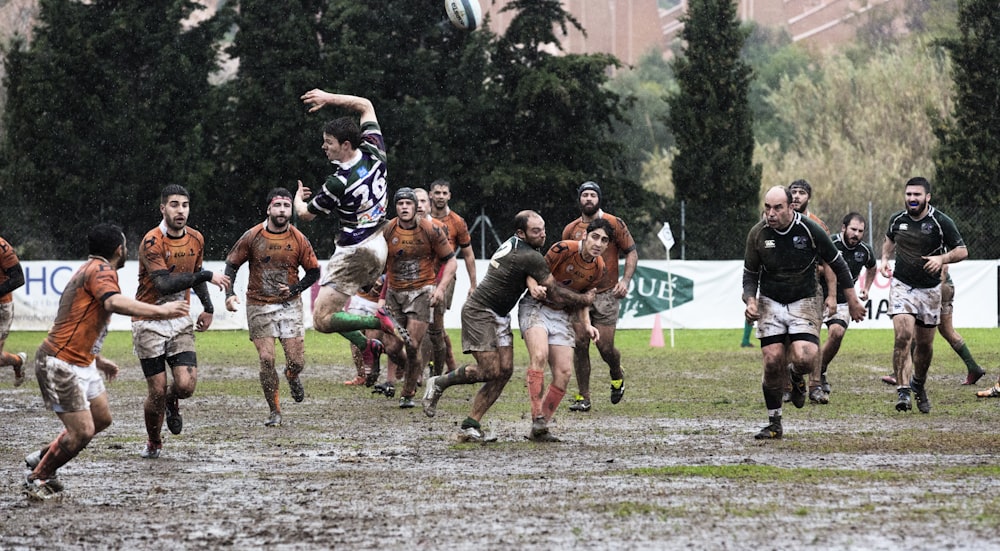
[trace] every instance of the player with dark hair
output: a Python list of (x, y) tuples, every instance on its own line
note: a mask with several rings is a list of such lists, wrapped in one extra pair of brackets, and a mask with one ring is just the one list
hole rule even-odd
[[(921, 177), (913, 177), (906, 182), (904, 188), (904, 209), (891, 216), (883, 245), (880, 271), (885, 278), (892, 278), (890, 286), (889, 313), (893, 320), (894, 334), (893, 365), (898, 397), (895, 407), (898, 412), (912, 410), (911, 389), (921, 413), (929, 413), (931, 409), (925, 386), (933, 352), (933, 341), (941, 316), (942, 288), (941, 270), (947, 264), (963, 261), (968, 255), (967, 248), (953, 220), (930, 204), (931, 186), (929, 181)], [(890, 268), (889, 261), (895, 255), (895, 268)]]
[(373, 315), (347, 313), (344, 308), (349, 299), (363, 287), (370, 284), (383, 273), (387, 252), (387, 245), (382, 232), (385, 221), (388, 196), (385, 142), (371, 101), (361, 97), (331, 93), (315, 88), (301, 97), (311, 113), (328, 106), (344, 108), (360, 113), (360, 126), (352, 117), (342, 117), (329, 122), (324, 126), (322, 150), (336, 169), (315, 194), (299, 180), (294, 202), (295, 212), (303, 220), (310, 221), (321, 215), (336, 215), (340, 223), (335, 252), (330, 259), (313, 307), (313, 328), (322, 333), (339, 333), (361, 350), (366, 370), (366, 386), (374, 386), (379, 374), (379, 358), (385, 349), (379, 340), (366, 338), (363, 329), (381, 329), (408, 343), (408, 333), (382, 308)]
[[(263, 393), (270, 412), (266, 426), (281, 425), (279, 378), (275, 368), (275, 339), (280, 340), (286, 359), (285, 375), (293, 399), (297, 402), (304, 401), (305, 393), (300, 376), (304, 366), (304, 333), (302, 293), (320, 278), (320, 268), (314, 250), (305, 235), (290, 223), (292, 211), (292, 192), (282, 187), (271, 189), (266, 200), (266, 220), (245, 232), (227, 255), (225, 274), (234, 282), (240, 265), (249, 262), (249, 277), (246, 295), (249, 336), (259, 354), (259, 377)], [(230, 287), (225, 302), (228, 311), (236, 311), (239, 299)], [(305, 270), (304, 278), (299, 279), (299, 266)]]
[[(465, 220), (448, 205), (452, 197), (450, 181), (439, 179), (430, 183), (431, 217), (445, 225), (450, 245), (455, 252), (456, 258), (462, 258), (470, 281), (469, 295), (473, 292), (477, 284), (475, 258), (471, 245), (471, 237)], [(456, 284), (456, 280), (453, 276), (446, 289), (444, 308), (436, 308), (434, 322), (428, 331), (433, 347), (433, 356), (435, 375), (456, 369), (451, 340), (444, 328), (444, 316), (446, 311), (451, 309)]]
[[(858, 212), (851, 212), (843, 218), (841, 232), (832, 236), (833, 242), (847, 263), (853, 280), (856, 284), (863, 268), (865, 272), (865, 279), (858, 294), (859, 300), (863, 302), (867, 300), (869, 291), (875, 279), (876, 260), (874, 251), (863, 239), (866, 227), (866, 219)], [(835, 313), (827, 315), (824, 320), (828, 330), (827, 340), (822, 345), (819, 377), (825, 398), (821, 403), (827, 403), (830, 391), (826, 374), (830, 363), (838, 352), (851, 320), (847, 299), (843, 292), (837, 290), (837, 309)]]
[[(556, 301), (536, 298), (531, 294), (526, 294), (518, 304), (519, 327), (529, 353), (529, 365), (527, 371), (527, 385), (531, 409), (532, 424), (529, 439), (536, 441), (559, 441), (549, 431), (548, 426), (565, 394), (572, 371), (573, 352), (577, 339), (574, 326), (586, 328), (588, 339), (597, 340), (600, 332), (590, 322), (589, 307), (571, 308)], [(609, 222), (601, 217), (588, 223), (586, 236), (580, 241), (559, 241), (551, 246), (544, 257), (556, 283), (579, 293), (584, 293), (595, 288), (603, 280), (607, 269), (602, 256), (608, 245), (614, 230)], [(544, 383), (544, 371), (546, 363), (551, 367), (552, 378), (547, 390)], [(529, 289), (537, 283), (529, 277)], [(578, 323), (574, 324), (572, 318), (578, 318)]]
[[(188, 226), (190, 195), (182, 186), (172, 184), (163, 188), (160, 201), (161, 223), (144, 235), (139, 252), (139, 282), (136, 299), (147, 304), (158, 304), (175, 301), (189, 302), (192, 289), (204, 308), (195, 323), (187, 314), (168, 319), (139, 315), (133, 316), (132, 325), (133, 344), (147, 382), (148, 394), (144, 404), (144, 417), (148, 441), (140, 456), (151, 459), (159, 458), (162, 446), (161, 429), (165, 419), (171, 434), (181, 434), (183, 423), (178, 402), (194, 394), (197, 381), (197, 364), (194, 331), (205, 332), (212, 324), (214, 309), (207, 287), (208, 281), (225, 291), (231, 286), (231, 279), (223, 274), (202, 269), (204, 249), (204, 239), (201, 233)], [(169, 364), (173, 383), (168, 385), (166, 371)]]
[(527, 277), (530, 276), (542, 285), (535, 290), (537, 298), (547, 297), (572, 306), (587, 306), (593, 299), (593, 291), (583, 295), (574, 292), (556, 282), (538, 249), (545, 242), (545, 227), (543, 218), (535, 211), (521, 211), (514, 218), (515, 234), (502, 244), (493, 255), (486, 275), (465, 303), (462, 312), (462, 339), (464, 352), (473, 354), (477, 364), (464, 366), (444, 375), (428, 378), (422, 404), (424, 412), (429, 417), (435, 416), (437, 404), (445, 389), (453, 385), (483, 383), (474, 398), (470, 414), (461, 424), (461, 439), (468, 441), (484, 441), (485, 437), (480, 424), (481, 419), (499, 397), (513, 372), (513, 342), (509, 314), (527, 287)]
[[(612, 404), (620, 403), (624, 394), (624, 374), (620, 352), (615, 346), (615, 334), (621, 299), (627, 295), (630, 283), (638, 263), (638, 255), (635, 242), (623, 220), (601, 210), (602, 190), (596, 182), (588, 181), (578, 186), (577, 193), (581, 217), (568, 224), (562, 232), (562, 240), (582, 240), (587, 233), (586, 228), (595, 219), (602, 218), (608, 221), (613, 229), (610, 242), (603, 255), (607, 270), (605, 277), (597, 287), (597, 294), (590, 308), (590, 319), (601, 336), (594, 342), (602, 358), (609, 368), (610, 380), (610, 400)], [(578, 325), (575, 329), (577, 340), (574, 350), (574, 367), (578, 388), (578, 392), (569, 408), (573, 411), (587, 412), (592, 406), (590, 390), (591, 363), (589, 354), (590, 340), (584, 327)], [(619, 280), (618, 261), (623, 254), (625, 258), (622, 276)]]
[(61, 295), (56, 319), (35, 356), (35, 371), (45, 406), (55, 412), (65, 428), (51, 443), (27, 456), (24, 461), (30, 470), (25, 479), (25, 490), (30, 498), (44, 500), (56, 495), (64, 488), (57, 478), (57, 470), (79, 454), (98, 433), (109, 427), (112, 421), (107, 394), (101, 372), (111, 381), (118, 375), (119, 367), (99, 354), (112, 313), (140, 316), (150, 319), (172, 319), (188, 315), (187, 301), (168, 301), (161, 304), (149, 304), (122, 295), (118, 283), (117, 270), (123, 267), (127, 253), (124, 235), (119, 227), (109, 224), (97, 224), (88, 233), (88, 261), (73, 274)]
[(9, 335), (14, 313), (13, 292), (25, 284), (24, 273), (17, 255), (12, 245), (0, 236), (0, 366), (12, 366), (14, 374), (14, 386), (20, 386), (25, 381), (24, 370), (24, 365), (27, 355), (23, 352), (13, 354), (4, 351), (5, 342)]

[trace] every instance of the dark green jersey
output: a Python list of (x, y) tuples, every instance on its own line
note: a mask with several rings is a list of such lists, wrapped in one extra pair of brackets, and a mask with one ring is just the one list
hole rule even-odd
[[(841, 233), (831, 235), (831, 239), (846, 261), (852, 277), (852, 281), (856, 283), (863, 268), (870, 270), (876, 269), (876, 259), (874, 251), (868, 243), (861, 241), (853, 248), (848, 247), (843, 238)], [(842, 289), (838, 289), (837, 294), (837, 300), (838, 304), (845, 304), (847, 301)], [(823, 287), (824, 295), (826, 292), (826, 283), (825, 279), (820, 282)]]
[(478, 284), (468, 300), (486, 307), (502, 317), (508, 315), (527, 288), (526, 276), (530, 275), (539, 283), (548, 278), (550, 271), (541, 253), (519, 238), (512, 236), (498, 248), (492, 257), (485, 276)]
[(747, 292), (747, 282), (758, 284), (760, 294), (783, 304), (788, 304), (817, 294), (816, 266), (819, 260), (823, 260), (838, 272), (847, 270), (838, 250), (829, 237), (816, 222), (795, 213), (791, 224), (783, 230), (770, 229), (763, 220), (750, 230), (746, 241), (744, 287)]
[(952, 249), (966, 246), (953, 220), (932, 206), (928, 206), (927, 214), (919, 220), (914, 220), (905, 210), (898, 212), (891, 217), (886, 235), (895, 245), (895, 265), (892, 276), (905, 285), (916, 288), (933, 288), (941, 283), (939, 274), (931, 274), (925, 271), (923, 267), (926, 262), (922, 257), (943, 254)]

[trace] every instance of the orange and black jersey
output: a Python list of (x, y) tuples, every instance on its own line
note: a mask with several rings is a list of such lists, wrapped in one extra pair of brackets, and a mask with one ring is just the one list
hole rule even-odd
[[(596, 287), (604, 279), (607, 269), (603, 257), (598, 257), (589, 262), (585, 260), (580, 252), (581, 246), (581, 241), (559, 241), (551, 246), (545, 256), (546, 262), (555, 280), (560, 284), (579, 293), (584, 293)], [(545, 305), (558, 309), (564, 307), (545, 300)]]
[(440, 222), (447, 228), (447, 235), (451, 248), (455, 251), (471, 245), (471, 239), (466, 222), (462, 217), (450, 209), (448, 214), (441, 218), (433, 217), (433, 220)]
[[(621, 254), (627, 254), (635, 250), (636, 246), (635, 242), (625, 223), (622, 219), (599, 210), (598, 215), (610, 223), (613, 229), (609, 244), (602, 257), (607, 267), (606, 273), (603, 279), (597, 286), (597, 291), (602, 292), (612, 288), (619, 282), (618, 260)], [(562, 240), (582, 240), (585, 236), (587, 226), (590, 224), (581, 217), (568, 224), (565, 228), (562, 235)]]
[(289, 225), (286, 231), (279, 233), (274, 233), (267, 230), (266, 222), (262, 222), (244, 233), (226, 257), (227, 273), (233, 278), (237, 269), (244, 263), (249, 263), (249, 278), (246, 296), (248, 304), (273, 304), (285, 302), (289, 298), (279, 296), (278, 286), (285, 285), (289, 287), (293, 295), (297, 295), (305, 286), (300, 285), (298, 266), (306, 270), (315, 272), (309, 285), (317, 279), (319, 274), (319, 264), (313, 248), (304, 234), (294, 226)]
[(417, 220), (417, 226), (411, 229), (400, 227), (398, 218), (394, 218), (385, 227), (384, 234), (388, 247), (388, 254), (386, 263), (387, 283), (390, 289), (395, 291), (412, 290), (435, 284), (437, 279), (437, 267), (452, 257), (454, 253), (449, 244), (444, 226), (436, 223), (427, 218)]
[(76, 366), (88, 366), (94, 359), (99, 349), (98, 341), (104, 337), (111, 313), (104, 308), (104, 301), (111, 296), (121, 293), (116, 270), (104, 258), (92, 257), (79, 269), (73, 275), (60, 298), (56, 320), (40, 347), (49, 355)]
[(19, 265), (19, 260), (13, 247), (6, 241), (0, 237), (0, 303), (8, 303), (12, 302), (12, 291), (24, 284), (24, 277)]
[[(181, 300), (189, 302), (191, 287), (211, 279), (211, 272), (200, 278), (193, 276), (201, 272), (204, 249), (204, 239), (201, 233), (189, 227), (185, 229), (184, 235), (180, 237), (168, 236), (166, 224), (162, 223), (157, 227), (151, 230), (143, 237), (139, 252), (139, 281), (136, 299), (147, 304), (162, 304), (168, 302)], [(154, 280), (162, 276), (175, 277), (184, 274), (192, 274), (184, 279), (185, 285), (166, 293), (161, 292)], [(146, 317), (133, 317), (133, 320), (154, 319)]]

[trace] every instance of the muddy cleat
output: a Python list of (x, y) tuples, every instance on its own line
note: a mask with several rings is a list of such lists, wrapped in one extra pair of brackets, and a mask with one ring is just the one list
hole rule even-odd
[(264, 426), (271, 427), (280, 426), (282, 422), (281, 414), (278, 412), (271, 412), (271, 413), (267, 421), (264, 422)]
[(25, 465), (29, 470), (33, 470), (39, 464), (41, 460), (42, 454), (39, 449), (24, 457)]
[(917, 383), (911, 379), (911, 386), (917, 405), (917, 409), (922, 413), (929, 414), (931, 410), (931, 405), (927, 396), (926, 390), (923, 383)]
[(357, 375), (354, 379), (348, 380), (343, 382), (343, 385), (348, 386), (360, 386), (365, 384), (365, 377), (362, 375)]
[(25, 382), (24, 369), (24, 365), (26, 361), (27, 356), (25, 352), (21, 352), (16, 354), (17, 357), (20, 358), (20, 364), (13, 366), (14, 376), (14, 386), (17, 387), (21, 386)]
[(622, 399), (624, 394), (624, 390), (623, 379), (616, 380), (612, 380), (611, 383), (610, 402), (613, 404), (618, 404)]
[(24, 490), (29, 499), (40, 501), (45, 501), (57, 497), (63, 489), (61, 484), (55, 483), (51, 480), (31, 479), (32, 473), (28, 472), (25, 477)]
[(810, 390), (809, 395), (809, 399), (811, 403), (818, 404), (829, 404), (829, 398), (827, 394), (823, 391), (821, 387), (815, 387)]
[(384, 352), (384, 347), (380, 340), (374, 339), (368, 339), (366, 347), (362, 352), (362, 356), (365, 373), (365, 381), (364, 383), (366, 387), (371, 387), (377, 382), (380, 372), (379, 358)]
[(769, 424), (761, 429), (754, 437), (756, 440), (762, 440), (781, 439), (783, 434), (783, 429), (781, 423), (781, 416), (779, 415), (769, 417)]
[(158, 443), (154, 443), (148, 440), (144, 449), (140, 454), (140, 457), (147, 459), (155, 459), (159, 458), (161, 453), (162, 447), (162, 442)]
[(576, 395), (572, 404), (567, 408), (571, 411), (580, 412), (586, 412), (590, 411), (591, 407), (591, 401), (581, 395)]
[(371, 393), (374, 394), (383, 394), (387, 398), (393, 398), (395, 395), (395, 391), (394, 384), (390, 382), (386, 382), (384, 383), (375, 385)]
[(965, 380), (961, 385), (975, 385), (986, 373), (985, 369), (977, 365), (975, 369), (969, 371)]
[(895, 405), (895, 409), (900, 412), (909, 411), (912, 409), (910, 390), (909, 388), (900, 388), (898, 391), (898, 399)]
[(439, 388), (436, 384), (439, 377), (435, 376), (427, 379), (426, 382), (425, 392), (422, 399), (422, 409), (426, 416), (430, 417), (434, 417), (436, 413), (436, 407), (439, 400), (443, 393), (443, 389)]
[(379, 321), (383, 332), (394, 335), (402, 341), (405, 345), (409, 346), (411, 342), (408, 332), (399, 322), (394, 319), (386, 308), (382, 307), (377, 310), (374, 315)]
[(995, 398), (1000, 397), (1000, 383), (999, 383), (992, 386), (991, 388), (977, 392), (976, 395), (979, 398)]
[[(24, 457), (25, 465), (29, 471), (33, 471), (41, 461), (42, 453), (39, 449)], [(61, 492), (63, 489), (63, 485), (58, 479), (57, 473), (53, 472), (47, 480), (48, 485), (57, 492)]]
[(289, 387), (291, 396), (295, 402), (301, 402), (304, 400), (305, 396), (304, 388), (301, 380), (298, 375), (290, 375), (286, 370), (286, 377)]
[(177, 435), (182, 432), (183, 422), (181, 415), (179, 412), (179, 401), (176, 397), (172, 399), (168, 398), (166, 402), (166, 424), (169, 430), (172, 434)]
[(468, 427), (463, 427), (458, 436), (458, 440), (461, 442), (484, 442), (485, 437), (480, 428), (470, 426)]
[(888, 376), (883, 376), (881, 377), (881, 381), (886, 384), (891, 386), (895, 386), (897, 385), (897, 381), (895, 377), (891, 375), (886, 375)]
[(528, 439), (534, 442), (561, 442), (558, 438), (552, 435), (547, 427), (547, 423), (544, 417), (541, 416), (534, 419)]
[(832, 393), (831, 386), (828, 381), (825, 372), (821, 376), (821, 387), (822, 391), (828, 395)]
[(797, 408), (801, 408), (804, 406), (807, 394), (807, 390), (803, 375), (796, 373), (794, 369), (789, 369), (789, 374), (791, 379), (792, 387), (790, 394), (790, 402)]
[(415, 404), (412, 396), (401, 396), (399, 404), (399, 409), (411, 409), (415, 407)]

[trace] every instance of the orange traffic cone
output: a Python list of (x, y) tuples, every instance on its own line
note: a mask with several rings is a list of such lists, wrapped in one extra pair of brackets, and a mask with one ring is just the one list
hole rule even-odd
[(656, 312), (653, 327), (650, 339), (650, 347), (664, 347), (663, 333), (661, 323), (660, 314)]

